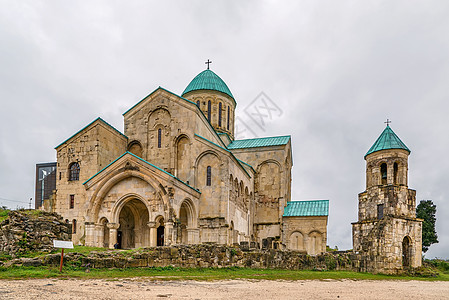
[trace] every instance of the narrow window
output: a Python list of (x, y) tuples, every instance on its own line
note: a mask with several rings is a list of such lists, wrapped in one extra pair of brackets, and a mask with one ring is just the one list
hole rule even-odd
[(394, 183), (395, 185), (398, 184), (398, 163), (394, 163)]
[(199, 108), (200, 106), (200, 101), (199, 99), (196, 103)]
[(208, 104), (208, 110), (207, 115), (208, 113), (207, 117), (209, 122), (211, 123), (211, 102), (209, 99)]
[(61, 180), (62, 174), (62, 172), (59, 172), (59, 180)]
[(75, 196), (76, 195), (70, 195), (70, 202), (69, 206), (70, 204), (70, 209), (73, 209), (74, 208)]
[(207, 186), (211, 186), (211, 166), (208, 166), (207, 169), (207, 173), (206, 184)]
[(230, 106), (228, 106), (227, 115), (227, 130), (229, 130), (230, 118)]
[(386, 185), (387, 183), (387, 166), (384, 162), (381, 166), (381, 183), (382, 185)]
[(77, 162), (70, 164), (69, 177), (69, 181), (78, 181), (79, 179), (79, 174), (80, 170), (79, 163)]
[(379, 219), (379, 220), (383, 218), (384, 214), (384, 204), (378, 204), (377, 207), (377, 219)]
[(219, 109), (218, 122), (218, 126), (221, 127), (222, 123), (222, 104), (220, 101), (219, 105)]
[(160, 127), (158, 130), (158, 148), (161, 148), (162, 130)]
[(76, 234), (77, 227), (77, 223), (76, 219), (73, 219), (72, 224), (72, 234)]

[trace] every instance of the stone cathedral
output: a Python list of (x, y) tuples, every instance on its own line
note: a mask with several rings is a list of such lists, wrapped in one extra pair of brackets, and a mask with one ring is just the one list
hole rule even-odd
[(96, 119), (55, 148), (57, 153), (56, 180), (56, 189), (50, 199), (41, 203), (44, 209), (57, 212), (72, 224), (73, 242), (90, 246), (127, 248), (150, 247), (180, 244), (214, 243), (231, 245), (237, 243), (246, 243), (266, 248), (291, 249), (306, 252), (313, 255), (325, 252), (329, 200), (291, 201), (292, 142), (290, 136), (282, 136), (239, 140), (235, 139), (235, 111), (237, 103), (229, 88), (221, 78), (208, 68), (196, 76), (187, 86), (181, 96), (159, 87), (124, 113), (124, 134), (119, 131), (100, 118)]

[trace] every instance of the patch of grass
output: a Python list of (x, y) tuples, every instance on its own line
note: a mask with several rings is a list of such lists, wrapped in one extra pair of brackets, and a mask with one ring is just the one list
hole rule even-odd
[(64, 268), (62, 273), (59, 273), (58, 268), (40, 267), (22, 267), (0, 268), (0, 279), (54, 278), (100, 278), (109, 279), (120, 278), (143, 277), (150, 280), (198, 280), (203, 281), (218, 280), (241, 279), (274, 280), (321, 280), (328, 279), (341, 280), (345, 279), (354, 280), (402, 280), (449, 281), (449, 274), (442, 274), (435, 278), (410, 277), (364, 273), (340, 271), (303, 271), (287, 270), (265, 269), (227, 268), (179, 268), (167, 266), (169, 267), (139, 268), (109, 269), (91, 269), (87, 273), (85, 268)]
[[(74, 249), (66, 249), (65, 248), (64, 253), (78, 253), (86, 255), (93, 251), (100, 252), (108, 251), (110, 249), (100, 247), (96, 247), (80, 246), (74, 245)], [(60, 252), (60, 249), (57, 251)]]
[(1, 209), (0, 207), (0, 223), (7, 219), (8, 215), (8, 214), (10, 210), (2, 207)]

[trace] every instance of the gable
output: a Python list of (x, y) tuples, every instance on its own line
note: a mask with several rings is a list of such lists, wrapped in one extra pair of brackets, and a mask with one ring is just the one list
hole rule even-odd
[(67, 139), (54, 148), (56, 149), (56, 150), (65, 144), (67, 144), (73, 140), (81, 136), (82, 134), (87, 132), (94, 128), (96, 125), (102, 126), (107, 129), (123, 137), (123, 139), (127, 139), (127, 137), (122, 133), (114, 127), (102, 119), (102, 118), (99, 117), (84, 127)]

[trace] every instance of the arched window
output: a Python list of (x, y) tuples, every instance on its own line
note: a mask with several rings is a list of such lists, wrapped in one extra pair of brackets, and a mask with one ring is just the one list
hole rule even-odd
[(162, 136), (162, 130), (160, 127), (158, 130), (158, 148), (161, 148)]
[(228, 106), (227, 115), (227, 130), (229, 130), (230, 118), (230, 106)]
[(208, 108), (207, 117), (209, 122), (211, 123), (211, 102), (209, 99), (208, 104)]
[(199, 108), (200, 106), (200, 100), (196, 100), (198, 101), (196, 103)]
[(73, 219), (72, 224), (72, 234), (76, 234), (77, 228), (77, 223), (76, 219)]
[(222, 123), (222, 104), (220, 101), (219, 105), (218, 120), (218, 126), (221, 127)]
[(75, 162), (71, 164), (69, 170), (69, 181), (78, 181), (79, 179), (79, 174), (80, 170), (79, 163), (77, 162)]
[(209, 166), (207, 167), (206, 186), (211, 186), (211, 166)]
[(394, 163), (394, 183), (395, 185), (398, 184), (398, 163)]
[(386, 185), (387, 183), (387, 166), (384, 162), (381, 166), (381, 183), (382, 185)]

